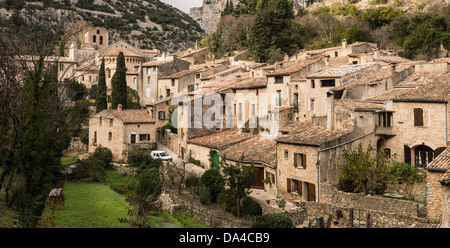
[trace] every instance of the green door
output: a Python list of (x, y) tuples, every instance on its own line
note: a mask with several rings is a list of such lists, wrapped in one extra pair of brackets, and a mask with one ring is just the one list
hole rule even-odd
[(212, 156), (213, 163), (213, 167), (214, 169), (218, 169), (219, 167), (219, 156), (217, 152), (218, 151), (213, 151)]

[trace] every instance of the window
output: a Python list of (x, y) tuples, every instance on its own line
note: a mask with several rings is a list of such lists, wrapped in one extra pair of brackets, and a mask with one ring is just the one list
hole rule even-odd
[(287, 178), (287, 191), (290, 193), (296, 193), (300, 195), (302, 195), (302, 182), (298, 180), (294, 179)]
[(166, 97), (169, 97), (171, 93), (170, 90), (171, 89), (166, 89)]
[(379, 115), (378, 126), (383, 127), (392, 127), (393, 125), (393, 120), (392, 122), (393, 117), (393, 113), (391, 112), (380, 112)]
[(136, 134), (131, 134), (130, 137), (130, 143), (136, 143)]
[(134, 68), (135, 72), (139, 72), (140, 71), (140, 67), (139, 66), (135, 66)]
[(93, 145), (96, 145), (97, 143), (97, 133), (95, 130), (94, 133)]
[(301, 168), (306, 169), (306, 155), (301, 153), (294, 153), (294, 167), (297, 168)]
[(315, 79), (311, 80), (311, 88), (315, 88), (315, 80), (313, 80)]
[(310, 111), (312, 111), (312, 113), (315, 109), (315, 99), (310, 99)]
[(251, 115), (254, 116), (256, 115), (256, 104), (251, 104)]
[(151, 82), (151, 77), (147, 77), (147, 84), (150, 84)]
[(112, 140), (112, 132), (109, 132), (108, 135), (108, 139), (111, 140)]
[(151, 73), (151, 67), (148, 67), (147, 70), (147, 75), (150, 75)]
[(175, 86), (175, 79), (172, 79), (171, 81), (171, 85), (174, 86)]
[(137, 78), (133, 78), (133, 84), (136, 84), (137, 80)]
[(159, 111), (158, 114), (158, 119), (161, 120), (165, 120), (165, 111)]
[(96, 43), (96, 35), (94, 35), (93, 38), (93, 43)]
[(150, 96), (150, 91), (151, 89), (150, 88), (146, 88), (146, 97), (149, 98)]
[(102, 126), (102, 117), (99, 117), (99, 125)]
[(272, 173), (268, 171), (266, 171), (266, 179), (268, 179), (270, 183), (275, 183), (275, 175)]
[(282, 94), (281, 90), (277, 90), (276, 107), (277, 106), (281, 106), (281, 102)]
[(113, 119), (111, 117), (110, 121), (110, 125), (112, 128), (113, 124)]
[(423, 109), (419, 108), (414, 108), (414, 126), (424, 126), (423, 119)]
[(339, 54), (336, 50), (335, 53), (335, 57), (338, 57)]
[(332, 79), (328, 80), (321, 80), (321, 87), (334, 87), (335, 85), (335, 79)]
[(284, 154), (285, 159), (288, 159), (289, 157), (289, 152), (290, 151), (286, 150), (285, 149)]
[(150, 134), (140, 134), (139, 136), (139, 140), (142, 141), (150, 141)]
[(97, 30), (97, 34), (100, 34), (100, 30)]
[(283, 83), (283, 77), (275, 77), (275, 83)]
[(100, 36), (100, 39), (99, 44), (102, 45), (103, 43), (103, 36)]

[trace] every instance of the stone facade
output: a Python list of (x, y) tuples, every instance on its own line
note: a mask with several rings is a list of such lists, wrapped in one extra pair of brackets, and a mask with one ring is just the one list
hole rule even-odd
[(427, 178), (427, 218), (435, 220), (441, 220), (443, 216), (442, 217), (443, 210), (442, 205), (443, 207), (443, 186), (439, 183), (439, 179), (443, 176), (444, 172), (428, 171)]

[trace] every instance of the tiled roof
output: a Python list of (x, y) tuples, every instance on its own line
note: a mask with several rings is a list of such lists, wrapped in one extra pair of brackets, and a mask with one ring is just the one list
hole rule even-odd
[(269, 165), (275, 165), (276, 159), (276, 143), (275, 139), (264, 137), (259, 135), (229, 147), (218, 154), (222, 156), (224, 155), (228, 161), (229, 160), (239, 162), (244, 154), (243, 162), (249, 163), (251, 162), (268, 164)]
[(120, 111), (116, 109), (106, 109), (108, 110), (104, 110), (97, 114), (98, 115), (111, 115), (119, 119), (124, 123), (151, 123), (155, 122), (154, 120), (146, 109), (124, 109)]
[(315, 146), (320, 146), (324, 144), (338, 139), (352, 132), (345, 130), (328, 130), (325, 128), (317, 126), (313, 126), (311, 121), (300, 123), (293, 123), (279, 130), (288, 134), (283, 134), (276, 139), (277, 142), (284, 143), (304, 145)]
[(188, 140), (188, 143), (194, 144), (211, 148), (220, 150), (225, 149), (233, 145), (246, 140), (252, 137), (250, 133), (239, 132), (239, 129), (232, 129), (209, 135)]
[(443, 185), (450, 185), (450, 170), (449, 170), (440, 178), (439, 182)]
[(336, 107), (337, 106), (341, 106), (341, 107), (355, 111), (362, 110), (367, 110), (371, 111), (382, 110), (384, 109), (383, 105), (379, 104), (371, 103), (365, 101), (346, 99), (337, 99), (339, 100), (335, 100)]
[(145, 67), (153, 66), (157, 66), (155, 67), (159, 66), (169, 63), (174, 62), (172, 61), (165, 61), (151, 60), (153, 61), (149, 61), (142, 64), (142, 66), (147, 66)]
[(269, 74), (267, 74), (267, 76), (286, 75), (297, 72), (298, 71), (312, 64), (316, 63), (320, 61), (320, 59), (314, 59), (310, 60), (300, 60), (293, 62), (286, 66)]
[(174, 73), (170, 75), (160, 77), (160, 79), (177, 79), (184, 76), (192, 74), (198, 71), (198, 69), (194, 69), (192, 70), (184, 70)]
[(136, 53), (132, 52), (132, 51), (125, 48), (117, 48), (103, 54), (102, 57), (117, 57), (121, 51), (125, 57), (142, 57), (142, 56)]
[[(367, 99), (369, 101), (377, 101), (379, 102), (391, 100), (398, 101), (450, 101), (450, 71), (442, 72), (424, 73), (420, 74), (416, 73), (411, 76), (406, 80), (400, 83), (392, 90), (373, 98)], [(417, 79), (413, 79), (413, 78), (417, 76)], [(404, 87), (406, 86), (410, 88)], [(407, 80), (412, 79), (414, 80)]]
[(329, 67), (327, 67), (316, 72), (308, 75), (307, 78), (336, 78), (351, 74), (375, 65), (377, 64), (375, 63), (364, 63), (366, 64), (350, 65), (344, 65)]
[[(374, 73), (369, 73), (360, 78), (349, 81), (343, 84), (333, 88), (330, 90), (340, 90), (348, 88), (351, 88), (363, 85), (370, 84), (375, 84), (379, 83), (383, 80), (388, 78), (392, 76), (392, 73), (390, 67), (382, 67), (372, 72)], [(396, 70), (399, 72), (405, 70), (411, 66), (409, 65), (401, 65), (403, 66), (398, 66)]]
[(450, 169), (450, 147), (449, 147), (445, 150), (434, 159), (431, 163), (427, 165), (426, 169), (431, 170), (433, 170), (446, 171)]
[(267, 79), (265, 78), (253, 78), (249, 77), (251, 78), (244, 78), (234, 83), (233, 89), (246, 89), (263, 88), (267, 86)]

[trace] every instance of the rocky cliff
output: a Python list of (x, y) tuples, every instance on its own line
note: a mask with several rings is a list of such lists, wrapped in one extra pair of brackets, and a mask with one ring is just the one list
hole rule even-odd
[[(221, 11), (224, 9), (228, 0), (203, 0), (203, 5), (200, 7), (191, 8), (190, 11), (189, 16), (193, 19), (198, 22), (200, 26), (205, 32), (210, 33), (214, 31), (219, 20)], [(232, 0), (235, 5), (240, 1), (236, 0)]]

